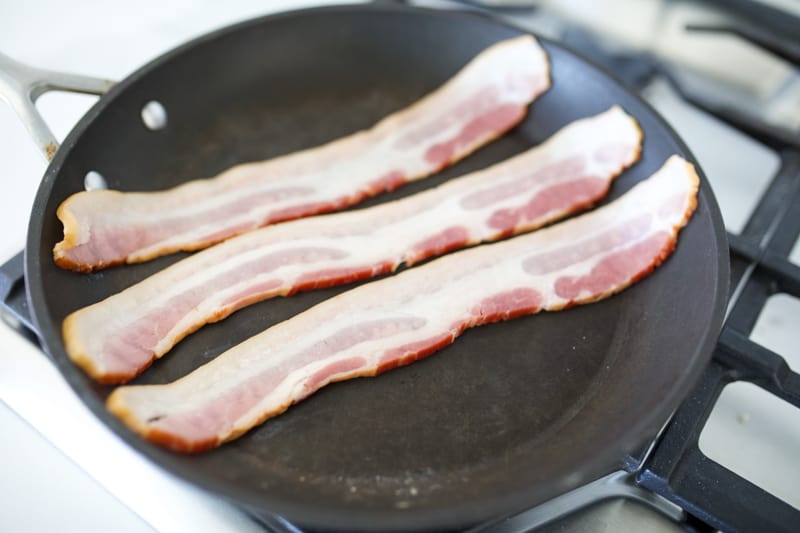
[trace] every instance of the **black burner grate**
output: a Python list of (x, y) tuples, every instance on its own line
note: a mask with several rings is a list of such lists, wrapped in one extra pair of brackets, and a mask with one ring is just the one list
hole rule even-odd
[(13, 328), (21, 335), (38, 346), (39, 344), (29, 309), (25, 287), (24, 276), (24, 252), (20, 252), (0, 267), (0, 311), (3, 321)]
[(783, 165), (741, 235), (729, 235), (732, 271), (733, 301), (712, 361), (694, 390), (678, 410), (636, 473), (639, 484), (667, 498), (713, 527), (726, 531), (797, 531), (800, 526), (800, 511), (706, 457), (699, 449), (700, 434), (723, 388), (734, 381), (747, 381), (800, 408), (800, 375), (792, 371), (781, 356), (749, 339), (749, 335), (769, 297), (782, 292), (800, 298), (800, 267), (789, 262), (787, 256), (800, 231), (800, 151), (787, 151), (782, 154)]
[[(728, 234), (731, 262), (731, 300), (728, 315), (711, 363), (694, 390), (678, 410), (647, 456), (628, 461), (637, 466), (636, 477), (638, 483), (677, 504), (712, 527), (726, 531), (797, 531), (800, 526), (800, 511), (708, 458), (700, 451), (698, 442), (702, 430), (720, 394), (727, 384), (747, 380), (800, 409), (800, 375), (790, 369), (783, 357), (753, 341), (749, 337), (768, 299), (779, 292), (800, 298), (800, 267), (788, 261), (788, 255), (800, 235), (800, 135), (772, 126), (734, 110), (712, 105), (683, 91), (676, 83), (676, 88), (692, 103), (778, 151), (782, 164), (740, 235)], [(788, 43), (784, 53), (780, 52), (781, 41), (774, 39), (765, 47), (783, 57), (796, 60), (797, 43)], [(753, 32), (743, 31), (736, 34), (761, 45), (766, 44), (751, 38)]]

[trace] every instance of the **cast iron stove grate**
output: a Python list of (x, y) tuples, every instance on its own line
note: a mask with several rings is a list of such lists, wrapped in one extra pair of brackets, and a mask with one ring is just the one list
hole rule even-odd
[(731, 260), (731, 302), (728, 315), (711, 362), (693, 391), (680, 407), (649, 453), (629, 460), (629, 467), (639, 484), (667, 498), (714, 528), (726, 531), (796, 531), (800, 524), (800, 511), (706, 457), (700, 450), (698, 442), (702, 430), (724, 386), (737, 381), (747, 380), (800, 409), (800, 375), (790, 369), (783, 357), (751, 340), (749, 336), (769, 297), (782, 292), (800, 299), (800, 267), (789, 262), (787, 257), (800, 232), (800, 150), (795, 146), (784, 146), (780, 152), (782, 164), (741, 235), (728, 235)]
[[(665, 76), (686, 101), (777, 151), (782, 163), (740, 234), (728, 234), (731, 265), (731, 284), (728, 314), (710, 364), (693, 390), (655, 441), (641, 451), (626, 458), (625, 466), (635, 483), (678, 505), (689, 515), (683, 525), (691, 530), (756, 531), (797, 531), (800, 526), (800, 511), (707, 457), (699, 450), (700, 435), (724, 387), (739, 380), (751, 383), (800, 409), (800, 375), (790, 369), (783, 357), (748, 338), (770, 296), (783, 293), (800, 299), (800, 268), (787, 259), (800, 234), (800, 136), (688, 90), (671, 73), (670, 69), (647, 56), (602, 56), (600, 47), (586, 46), (592, 39), (578, 31), (572, 46), (591, 52), (592, 58), (604, 64), (634, 87), (643, 88), (649, 81), (648, 74)], [(796, 39), (779, 37), (786, 25), (800, 27), (800, 21), (783, 13), (762, 9), (749, 0), (738, 0), (727, 6), (744, 14), (758, 13), (758, 24), (733, 23), (722, 26), (690, 25), (687, 30), (734, 34), (784, 59), (796, 67), (800, 66), (800, 43)]]

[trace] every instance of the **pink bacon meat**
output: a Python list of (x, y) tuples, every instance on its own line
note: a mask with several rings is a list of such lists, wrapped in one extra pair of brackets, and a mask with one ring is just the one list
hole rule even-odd
[(592, 212), (535, 233), (457, 253), (389, 278), (359, 287), (324, 302), (236, 346), (170, 385), (122, 386), (109, 396), (106, 406), (128, 426), (149, 440), (179, 452), (197, 452), (233, 439), (329, 383), (362, 376), (371, 376), (424, 357), (453, 342), (464, 329), (533, 313), (597, 301), (622, 290), (650, 273), (670, 255), (676, 245), (678, 231), (687, 223), (695, 208), (699, 181), (692, 165), (673, 155), (662, 169), (619, 199)]
[(64, 321), (63, 332), (69, 356), (96, 379), (106, 383), (121, 383), (136, 376), (188, 334), (207, 323), (220, 320), (236, 310), (267, 298), (355, 281), (395, 270), (402, 263), (411, 264), (464, 246), (527, 231), (588, 206), (606, 194), (614, 176), (638, 159), (642, 136), (635, 121), (617, 106), (602, 114), (570, 124), (545, 143), (507, 161), (407, 198), (363, 210), (289, 222), (243, 235), (195, 255), (99, 303), (75, 312)]
[(390, 115), (371, 128), (323, 145), (266, 161), (236, 165), (213, 179), (195, 180), (169, 190), (152, 193), (124, 193), (117, 191), (77, 192), (60, 205), (57, 213), (64, 226), (64, 239), (54, 247), (54, 261), (63, 268), (87, 272), (117, 264), (139, 262), (177, 251), (202, 249), (237, 234), (277, 222), (343, 209), (364, 199), (436, 172), (506, 132), (524, 118), (528, 104), (549, 87), (549, 66), (544, 51), (533, 37), (527, 35), (497, 43), (477, 56), (452, 79), (414, 105)]

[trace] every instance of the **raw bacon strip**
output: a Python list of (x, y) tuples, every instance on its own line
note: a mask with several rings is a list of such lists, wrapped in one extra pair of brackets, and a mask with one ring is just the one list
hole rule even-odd
[(447, 345), (467, 328), (528, 314), (596, 301), (619, 291), (652, 272), (675, 249), (678, 230), (687, 223), (695, 207), (698, 179), (692, 166), (678, 156), (671, 157), (660, 171), (614, 202), (595, 211), (530, 235), (453, 254), (390, 278), (356, 288), (324, 302), (232, 348), (209, 363), (172, 384), (119, 387), (107, 401), (108, 409), (146, 439), (177, 451), (194, 452), (208, 449), (234, 438), (333, 381), (373, 375), (424, 357)]
[(88, 272), (117, 264), (140, 262), (180, 250), (198, 250), (232, 236), (273, 223), (342, 209), (369, 197), (429, 175), (458, 160), (507, 131), (525, 117), (527, 105), (550, 86), (546, 54), (533, 37), (528, 35), (497, 43), (477, 56), (450, 81), (412, 106), (388, 116), (371, 128), (320, 146), (262, 162), (240, 164), (212, 179), (196, 180), (166, 191), (153, 193), (124, 193), (116, 191), (79, 192), (68, 198), (57, 210), (64, 227), (64, 239), (54, 247), (54, 262), (64, 268)]
[(613, 177), (638, 158), (642, 136), (635, 121), (617, 107), (597, 116), (572, 123), (545, 143), (503, 163), (408, 198), (364, 210), (290, 222), (240, 236), (191, 257), (114, 296), (68, 316), (62, 328), (69, 356), (95, 378), (106, 383), (120, 383), (133, 378), (187, 334), (207, 323), (217, 321), (244, 306), (271, 297), (358, 280), (394, 270), (402, 262), (409, 264), (465, 246), (528, 230), (585, 207), (605, 195)]

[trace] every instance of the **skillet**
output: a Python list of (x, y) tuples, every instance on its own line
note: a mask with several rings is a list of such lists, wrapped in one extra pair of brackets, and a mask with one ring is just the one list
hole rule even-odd
[[(367, 126), (439, 86), (482, 49), (521, 31), (481, 15), (380, 4), (311, 9), (256, 19), (206, 35), (160, 57), (129, 76), (104, 95), (69, 134), (46, 171), (31, 213), (25, 261), (28, 298), (42, 344), (75, 391), (96, 415), (130, 445), (166, 469), (251, 511), (276, 513), (305, 526), (350, 529), (390, 529), (455, 528), (506, 515), (544, 501), (602, 474), (627, 452), (654, 435), (683, 398), (709, 358), (723, 319), (728, 279), (727, 250), (720, 213), (702, 172), (698, 210), (681, 234), (675, 254), (648, 279), (604, 302), (477, 328), (431, 358), (374, 378), (334, 384), (235, 441), (202, 455), (182, 456), (152, 446), (130, 432), (105, 410), (103, 402), (112, 388), (96, 385), (67, 359), (59, 329), (66, 314), (125, 288), (184, 256), (179, 254), (142, 264), (115, 268), (87, 276), (59, 269), (52, 261), (52, 247), (62, 236), (55, 210), (67, 196), (82, 189), (87, 171), (98, 171), (115, 190), (157, 190), (216, 173), (238, 162), (264, 159), (328, 141)], [(639, 121), (644, 133), (642, 160), (614, 183), (611, 200), (654, 172), (673, 152), (694, 161), (686, 146), (652, 109), (603, 72), (557, 44), (541, 40), (552, 63), (553, 87), (533, 104), (526, 120), (511, 132), (445, 172), (360, 204), (364, 206), (409, 195), (501, 160), (538, 143), (569, 122), (619, 104)], [(258, 303), (188, 337), (134, 383), (162, 383), (176, 379), (235, 344), (345, 289), (341, 287)], [(150, 100), (160, 101), (168, 115), (167, 127), (153, 131), (142, 125), (141, 108)]]

